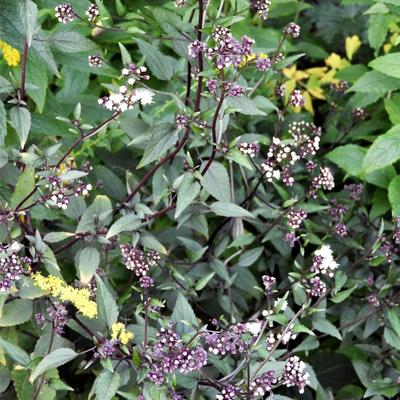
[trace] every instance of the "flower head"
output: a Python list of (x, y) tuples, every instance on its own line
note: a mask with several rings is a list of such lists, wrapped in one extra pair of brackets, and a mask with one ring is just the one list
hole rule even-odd
[(66, 24), (74, 20), (75, 16), (75, 13), (72, 7), (69, 3), (65, 3), (63, 4), (57, 5), (55, 8), (55, 15), (59, 22)]

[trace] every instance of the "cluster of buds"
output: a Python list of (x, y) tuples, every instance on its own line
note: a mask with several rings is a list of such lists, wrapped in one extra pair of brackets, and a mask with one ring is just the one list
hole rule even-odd
[(62, 209), (67, 209), (71, 198), (74, 197), (85, 196), (89, 194), (90, 190), (92, 190), (92, 185), (84, 183), (80, 180), (76, 180), (71, 182), (63, 180), (60, 176), (56, 175), (51, 175), (46, 178), (47, 180), (45, 187), (50, 190), (50, 195), (46, 197), (50, 199), (56, 206)]
[(265, 72), (271, 69), (272, 63), (271, 59), (267, 56), (263, 54), (262, 54), (258, 56), (255, 61), (256, 68), (260, 71)]
[(336, 199), (333, 199), (330, 204), (330, 209), (329, 207), (328, 212), (333, 221), (337, 222), (341, 220), (342, 216), (347, 213), (348, 209), (346, 205), (338, 203)]
[(134, 271), (135, 275), (139, 277), (147, 275), (150, 268), (153, 266), (157, 265), (161, 258), (157, 252), (153, 251), (149, 251), (145, 252), (132, 245), (128, 244), (121, 244), (120, 247), (122, 255), (123, 261), (127, 269)]
[(68, 311), (66, 307), (62, 303), (58, 302), (53, 302), (47, 309), (47, 318), (41, 313), (35, 314), (35, 319), (38, 324), (41, 325), (47, 322), (51, 323), (54, 333), (61, 335), (64, 333), (64, 328), (68, 321)]
[(176, 117), (176, 123), (177, 127), (182, 128), (186, 128), (189, 122), (189, 116), (186, 114), (178, 114)]
[(250, 385), (249, 390), (254, 397), (263, 397), (267, 392), (271, 392), (272, 388), (277, 382), (277, 380), (275, 372), (271, 370), (272, 371), (267, 371), (260, 376), (251, 381)]
[(303, 393), (306, 385), (309, 384), (309, 374), (305, 370), (306, 366), (304, 362), (300, 360), (298, 356), (291, 356), (288, 360), (284, 367), (284, 371), (282, 379), (285, 386), (290, 387), (297, 386), (300, 393)]
[(293, 22), (292, 22), (288, 24), (288, 25), (284, 27), (283, 32), (285, 35), (290, 36), (294, 38), (298, 38), (300, 35), (300, 26)]
[(348, 233), (346, 225), (342, 223), (339, 223), (335, 225), (334, 231), (336, 235), (342, 238), (346, 236), (347, 236)]
[(271, 0), (251, 0), (250, 5), (252, 10), (258, 14), (264, 20), (268, 18), (270, 8), (271, 4)]
[(174, 6), (177, 8), (181, 8), (187, 5), (187, 0), (175, 0), (174, 2)]
[(299, 157), (304, 158), (309, 155), (314, 156), (320, 147), (320, 140), (322, 129), (318, 127), (313, 123), (302, 121), (295, 121), (290, 124), (288, 129), (298, 149)]
[(17, 254), (23, 246), (16, 242), (12, 242), (11, 244), (7, 245), (0, 245), (0, 292), (7, 291), (28, 272), (29, 264), (31, 261), (29, 257), (21, 257)]
[(229, 29), (218, 26), (213, 33), (214, 45), (210, 46), (197, 40), (189, 44), (188, 49), (189, 55), (194, 58), (198, 56), (199, 54), (204, 53), (208, 59), (213, 60), (215, 63), (217, 68), (221, 70), (232, 65), (235, 68), (239, 67), (242, 62), (245, 58), (253, 53), (252, 47), (255, 43), (254, 40), (245, 35), (241, 37), (240, 41), (233, 37)]
[(272, 289), (276, 284), (276, 278), (272, 276), (267, 275), (263, 275), (262, 278), (264, 289), (265, 294), (268, 295), (271, 293)]
[(123, 68), (121, 72), (125, 77), (128, 77), (128, 83), (129, 85), (133, 85), (137, 81), (145, 80), (146, 81), (150, 79), (150, 77), (147, 72), (147, 68), (144, 66), (140, 67), (133, 63), (129, 63), (127, 67)]
[(369, 114), (368, 113), (365, 109), (358, 107), (352, 111), (352, 118), (354, 123), (362, 121), (368, 118)]
[(326, 285), (318, 276), (314, 276), (316, 277), (311, 278), (309, 287), (307, 291), (311, 296), (315, 297), (319, 297), (326, 293)]
[(234, 386), (229, 384), (224, 386), (220, 389), (219, 388), (219, 393), (217, 394), (215, 398), (218, 400), (235, 400), (238, 393), (238, 389)]
[(94, 22), (96, 18), (100, 15), (99, 10), (96, 4), (91, 4), (85, 12), (85, 14), (87, 17), (89, 22)]
[(254, 158), (256, 156), (260, 149), (260, 147), (258, 143), (251, 143), (241, 142), (237, 144), (237, 149), (243, 154), (250, 157), (250, 158)]
[(157, 340), (155, 344), (151, 346), (146, 350), (146, 354), (149, 360), (150, 368), (148, 375), (149, 380), (157, 384), (162, 384), (167, 374), (179, 372), (185, 374), (199, 370), (207, 364), (207, 352), (200, 346), (196, 346), (192, 348), (187, 347), (181, 340), (171, 325), (167, 329), (161, 328), (157, 335)]
[(66, 24), (74, 20), (75, 16), (75, 13), (72, 6), (68, 3), (64, 3), (66, 4), (61, 4), (56, 6), (55, 9), (55, 16), (58, 20), (60, 22)]
[(359, 201), (361, 199), (361, 195), (363, 192), (364, 188), (362, 184), (349, 184), (344, 186), (344, 189), (349, 192), (349, 195), (351, 199), (355, 201)]
[(100, 67), (102, 64), (102, 60), (100, 56), (98, 55), (89, 55), (88, 58), (88, 65), (93, 68), (94, 67)]
[(207, 89), (210, 93), (215, 94), (217, 91), (218, 85), (217, 80), (213, 79), (210, 79), (206, 81), (206, 85)]
[(301, 91), (296, 89), (289, 95), (288, 105), (292, 107), (303, 107), (305, 104), (305, 98), (301, 92)]
[(244, 95), (246, 89), (243, 87), (239, 85), (233, 83), (229, 83), (231, 84), (228, 84), (227, 92), (228, 96), (235, 97), (240, 97)]
[(117, 345), (119, 344), (118, 340), (112, 339), (108, 340), (106, 340), (99, 345), (94, 353), (94, 358), (97, 359), (102, 359), (109, 358), (113, 356), (116, 350)]
[(326, 190), (331, 190), (333, 189), (335, 185), (334, 178), (331, 171), (328, 167), (321, 167), (320, 170), (319, 174), (315, 177), (313, 179), (309, 189), (309, 195), (314, 198), (316, 198), (317, 194), (317, 190), (321, 189)]
[(307, 214), (304, 210), (300, 209), (301, 210), (291, 209), (287, 215), (287, 223), (293, 230), (298, 229), (303, 221), (307, 218)]

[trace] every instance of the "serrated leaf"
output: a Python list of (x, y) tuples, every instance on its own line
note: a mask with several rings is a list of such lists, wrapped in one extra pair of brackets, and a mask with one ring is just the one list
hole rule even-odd
[(113, 399), (119, 387), (120, 383), (120, 375), (116, 372), (111, 372), (105, 369), (96, 379), (94, 386), (94, 391), (96, 395), (96, 399), (101, 400), (109, 400)]
[(32, 373), (30, 377), (30, 382), (34, 382), (37, 378), (45, 372), (51, 369), (56, 368), (67, 363), (77, 357), (79, 355), (75, 351), (69, 348), (61, 348), (55, 350), (43, 358), (41, 362), (37, 366)]
[(400, 52), (393, 52), (395, 53), (390, 53), (375, 59), (369, 63), (369, 66), (375, 70), (380, 72), (391, 77), (400, 78), (400, 67), (399, 62), (400, 56)]
[(325, 333), (336, 338), (340, 340), (342, 340), (342, 336), (339, 331), (330, 321), (326, 319), (319, 318), (313, 321), (313, 327), (320, 332)]
[(253, 214), (248, 211), (245, 209), (235, 204), (226, 202), (222, 202), (218, 201), (220, 202), (215, 202), (210, 205), (210, 209), (216, 214), (221, 216), (230, 217), (254, 218)]
[(122, 232), (130, 232), (135, 230), (139, 228), (141, 224), (141, 222), (139, 218), (135, 215), (131, 214), (132, 215), (126, 215), (122, 217), (113, 224), (110, 228), (106, 236), (107, 239), (116, 235)]
[(376, 93), (382, 95), (389, 91), (396, 90), (400, 88), (400, 80), (396, 78), (383, 74), (378, 71), (369, 71), (359, 78), (349, 90), (350, 91), (365, 93)]
[(96, 51), (97, 47), (95, 43), (83, 36), (77, 32), (71, 31), (60, 31), (52, 35), (50, 39), (50, 43), (59, 51), (65, 53), (88, 52)]
[(20, 142), (22, 149), (25, 145), (30, 131), (31, 125), (31, 115), (27, 108), (16, 106), (11, 108), (9, 112), (10, 120), (11, 124), (17, 132)]
[(358, 145), (348, 144), (349, 145), (340, 146), (336, 148), (327, 154), (326, 157), (348, 173), (350, 175), (355, 176), (359, 176), (362, 170), (363, 160), (366, 153), (366, 149)]
[(193, 331), (193, 328), (192, 328), (186, 324), (184, 324), (180, 321), (185, 321), (192, 325), (197, 326), (197, 319), (195, 314), (192, 308), (187, 300), (183, 294), (179, 292), (177, 298), (175, 305), (174, 310), (171, 316), (171, 320), (176, 323), (180, 332), (185, 333)]
[(24, 26), (26, 39), (29, 47), (32, 45), (32, 40), (36, 24), (38, 10), (37, 6), (33, 1), (29, 0), (23, 0), (20, 4), (20, 17)]
[(225, 107), (231, 107), (238, 110), (242, 114), (254, 116), (263, 116), (267, 115), (265, 112), (259, 109), (254, 101), (249, 98), (245, 96), (239, 97), (228, 97), (225, 101)]

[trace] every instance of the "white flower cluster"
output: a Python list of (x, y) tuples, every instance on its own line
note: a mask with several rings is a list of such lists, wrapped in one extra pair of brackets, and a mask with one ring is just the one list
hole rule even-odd
[(329, 245), (323, 245), (321, 248), (315, 251), (315, 255), (311, 269), (312, 272), (318, 273), (332, 277), (334, 276), (334, 272), (339, 265), (334, 259), (332, 250)]

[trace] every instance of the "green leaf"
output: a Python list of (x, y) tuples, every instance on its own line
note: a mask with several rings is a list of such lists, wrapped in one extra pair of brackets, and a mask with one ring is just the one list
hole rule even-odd
[(169, 124), (162, 124), (157, 126), (152, 130), (152, 134), (146, 147), (142, 158), (137, 168), (141, 168), (149, 164), (154, 161), (159, 159), (164, 156), (169, 149), (174, 146), (178, 138), (178, 131), (170, 126)]
[(374, 194), (372, 202), (372, 207), (370, 213), (370, 219), (373, 220), (378, 217), (383, 215), (392, 208), (388, 200), (388, 195), (386, 190), (377, 189)]
[(138, 45), (141, 53), (146, 57), (146, 61), (151, 71), (157, 79), (164, 80), (169, 80), (172, 78), (174, 71), (174, 66), (176, 62), (174, 58), (164, 55), (157, 47), (139, 39), (135, 39)]
[(261, 255), (264, 249), (263, 247), (256, 247), (258, 248), (251, 249), (245, 252), (240, 256), (238, 264), (241, 266), (247, 267), (253, 265)]
[(11, 374), (7, 368), (1, 365), (0, 366), (0, 394), (6, 390), (10, 383), (11, 379)]
[(245, 96), (239, 97), (228, 97), (225, 101), (225, 107), (228, 107), (236, 109), (241, 113), (246, 115), (257, 116), (263, 116), (267, 115), (265, 112), (259, 109), (254, 101), (249, 98)]
[(396, 90), (400, 88), (400, 80), (390, 76), (383, 74), (378, 71), (369, 71), (358, 79), (354, 84), (349, 90), (350, 91), (365, 93), (376, 93), (382, 95), (389, 91)]
[(195, 290), (198, 291), (202, 290), (214, 276), (215, 274), (215, 272), (211, 272), (203, 277), (196, 283)]
[(194, 200), (198, 195), (201, 188), (200, 184), (196, 181), (191, 173), (187, 173), (184, 177), (183, 181), (178, 189), (177, 200), (177, 205), (175, 214), (175, 218), (178, 218), (182, 213)]
[(332, 302), (336, 303), (340, 303), (342, 302), (351, 295), (352, 292), (356, 289), (358, 285), (354, 285), (354, 286), (340, 292), (334, 295), (331, 299)]
[(216, 214), (222, 216), (229, 217), (233, 217), (254, 218), (253, 214), (248, 211), (245, 209), (235, 204), (227, 202), (222, 202), (218, 201), (220, 202), (215, 202), (210, 205), (210, 209)]
[(6, 121), (6, 113), (3, 102), (0, 99), (0, 146), (4, 146), (4, 143), (7, 132)]
[(384, 338), (387, 344), (388, 344), (398, 350), (400, 350), (400, 337), (391, 329), (387, 327), (385, 327), (384, 330)]
[(30, 362), (30, 358), (29, 356), (23, 349), (16, 345), (5, 340), (0, 337), (0, 345), (3, 349), (6, 354), (17, 363), (22, 365), (25, 366), (29, 364)]
[(98, 195), (90, 206), (86, 209), (81, 218), (76, 231), (77, 233), (90, 232), (95, 232), (96, 225), (99, 226), (103, 226), (107, 225), (111, 222), (112, 216), (112, 206), (111, 202), (108, 197), (102, 195)]
[(348, 173), (350, 175), (355, 176), (359, 176), (362, 170), (363, 161), (366, 151), (363, 147), (357, 145), (349, 144), (348, 145), (340, 146), (336, 148), (332, 151), (327, 154), (326, 157)]
[(43, 237), (43, 240), (48, 243), (57, 243), (68, 238), (73, 237), (76, 235), (74, 233), (66, 232), (50, 232)]
[(221, 163), (214, 161), (210, 166), (203, 178), (202, 185), (207, 191), (209, 193), (218, 200), (224, 202), (231, 202), (231, 194), (229, 177), (228, 173), (226, 169)]
[(397, 308), (395, 309), (393, 308), (388, 310), (387, 315), (391, 326), (396, 334), (400, 337), (400, 324), (399, 309)]
[(20, 17), (22, 21), (24, 28), (27, 42), (29, 47), (32, 45), (32, 40), (36, 24), (38, 11), (37, 5), (33, 1), (29, 0), (23, 0), (20, 4)]
[(117, 321), (119, 312), (118, 313), (118, 308), (114, 298), (105, 284), (101, 278), (96, 274), (97, 294), (97, 301), (98, 317), (106, 326), (110, 327)]
[(104, 191), (106, 194), (112, 197), (117, 200), (121, 200), (127, 195), (126, 189), (120, 178), (107, 168), (101, 165), (99, 165), (94, 168), (97, 179), (101, 181), (103, 185)]
[(364, 159), (363, 164), (363, 170), (367, 173), (387, 166), (392, 164), (400, 159), (400, 125), (397, 125), (384, 134), (379, 136), (373, 143), (367, 152)]
[(24, 148), (26, 142), (30, 131), (31, 125), (31, 115), (27, 108), (16, 106), (11, 108), (9, 112), (11, 125), (13, 126), (17, 133), (19, 137), (21, 148)]
[(85, 285), (89, 283), (94, 275), (98, 266), (100, 265), (100, 253), (96, 248), (92, 247), (86, 247), (78, 252), (75, 257), (75, 263), (79, 276), (80, 281)]
[(135, 215), (133, 214), (129, 214), (131, 215), (126, 215), (122, 217), (113, 224), (110, 228), (106, 236), (107, 239), (116, 235), (122, 232), (130, 232), (136, 230), (140, 227), (141, 223), (140, 219)]
[(30, 377), (30, 382), (34, 382), (37, 378), (45, 372), (51, 369), (56, 368), (67, 363), (77, 357), (79, 355), (75, 351), (69, 348), (60, 348), (55, 350), (43, 358), (37, 366), (32, 373)]
[(88, 52), (92, 52), (97, 50), (97, 47), (95, 43), (83, 36), (77, 32), (71, 31), (61, 31), (54, 34), (50, 39), (50, 43), (59, 51), (65, 53)]
[(177, 298), (173, 312), (171, 316), (172, 321), (178, 324), (178, 330), (183, 333), (185, 333), (193, 331), (193, 328), (192, 328), (186, 324), (184, 324), (180, 321), (185, 321), (192, 325), (197, 326), (198, 322), (194, 312), (192, 308), (187, 300), (183, 294), (179, 292)]
[(114, 397), (119, 387), (120, 383), (120, 376), (116, 371), (112, 372), (105, 369), (96, 379), (94, 385), (94, 391), (96, 395), (96, 399), (101, 400), (112, 400)]
[(375, 70), (380, 72), (391, 77), (400, 78), (400, 67), (399, 62), (400, 56), (400, 52), (396, 52), (394, 53), (390, 53), (383, 56), (377, 58), (369, 63), (369, 66)]
[[(35, 186), (35, 172), (30, 168), (25, 168), (25, 171), (19, 176), (15, 190), (11, 198), (11, 207), (15, 208), (33, 189)], [(28, 205), (27, 203), (23, 203), (22, 207)], [(29, 202), (32, 200), (28, 200), (28, 204)]]
[(392, 213), (394, 217), (399, 216), (400, 216), (400, 175), (399, 175), (393, 179), (390, 184), (388, 190), (388, 196), (392, 209)]
[(118, 43), (118, 46), (119, 44), (121, 54), (122, 62), (123, 65), (127, 65), (131, 63), (132, 63), (132, 59), (130, 54), (126, 48), (122, 43)]
[(394, 93), (392, 97), (384, 100), (385, 108), (389, 116), (391, 123), (394, 125), (400, 124), (400, 93)]
[(331, 336), (335, 337), (340, 340), (342, 340), (342, 336), (339, 331), (330, 321), (326, 319), (319, 318), (313, 321), (313, 327), (320, 332), (325, 333)]
[(377, 52), (383, 44), (386, 38), (389, 27), (391, 23), (396, 21), (396, 17), (393, 15), (384, 15), (380, 14), (378, 15), (370, 15), (369, 19), (368, 28), (368, 40), (372, 48)]
[(32, 301), (23, 299), (16, 299), (4, 305), (0, 319), (0, 327), (12, 326), (21, 324), (27, 321), (31, 318), (33, 310)]

